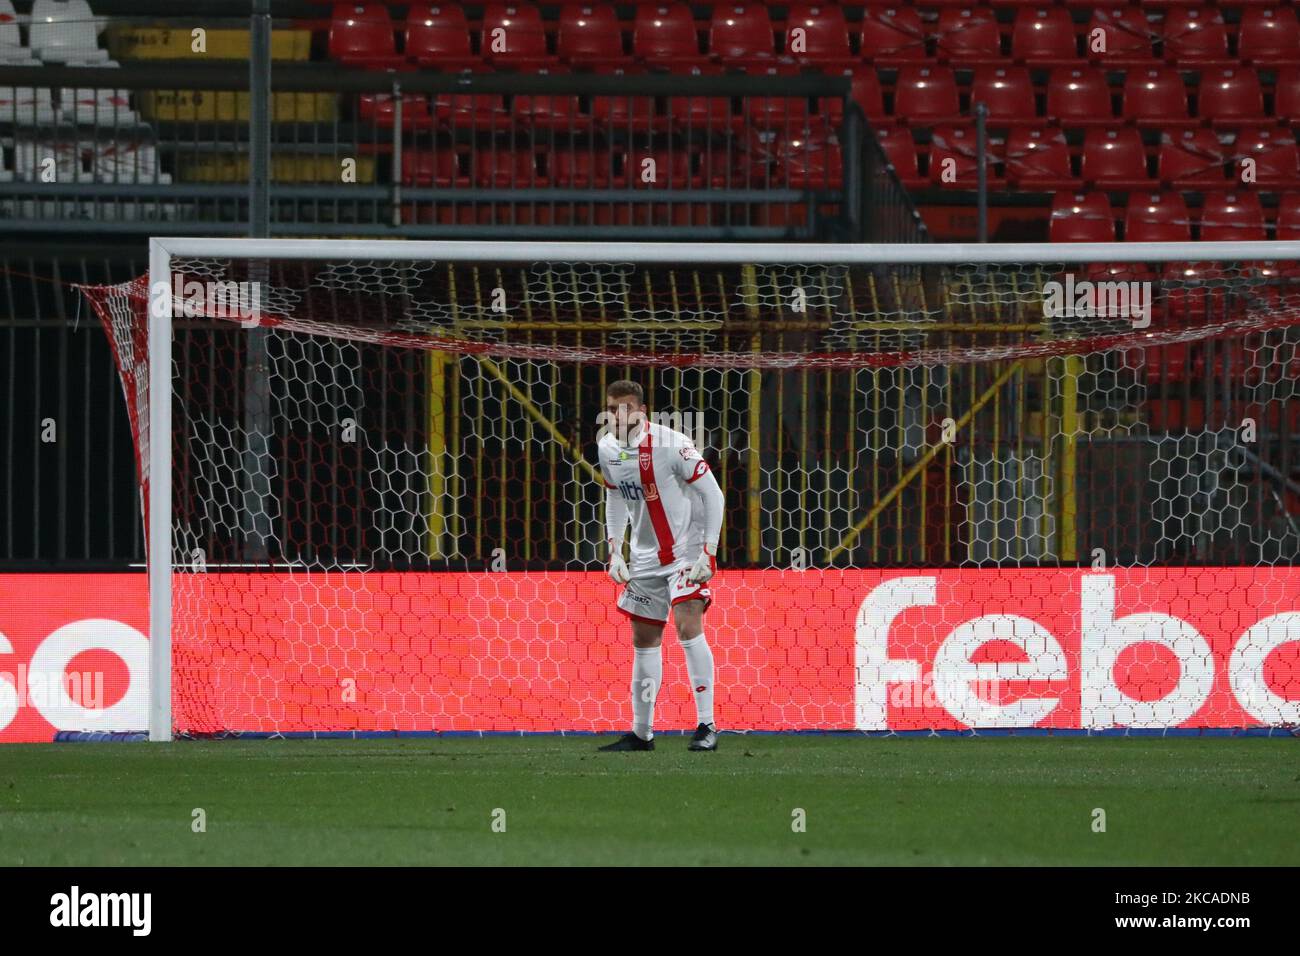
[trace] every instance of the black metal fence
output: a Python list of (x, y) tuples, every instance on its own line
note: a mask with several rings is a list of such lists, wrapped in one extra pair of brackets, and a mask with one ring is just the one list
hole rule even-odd
[(219, 65), (96, 67), (0, 66), (0, 132), (7, 153), (0, 183), (0, 227), (13, 232), (241, 234), (248, 229), (249, 176), (255, 143), (265, 143), (274, 231), (279, 235), (451, 236), (590, 236), (757, 240), (862, 239), (891, 219), (900, 238), (921, 238), (920, 220), (888, 171), (842, 76), (386, 73), (279, 64), (272, 72), (266, 136), (258, 138), (250, 122), (249, 70), (243, 63)]

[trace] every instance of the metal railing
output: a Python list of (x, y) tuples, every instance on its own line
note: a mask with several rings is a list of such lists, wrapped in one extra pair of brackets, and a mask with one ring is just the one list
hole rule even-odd
[(146, 233), (237, 235), (249, 230), (249, 179), (259, 141), (270, 176), (270, 215), (275, 234), (428, 237), (549, 236), (680, 237), (696, 239), (864, 239), (897, 218), (916, 236), (920, 219), (884, 169), (844, 77), (542, 74), (387, 73), (285, 63), (273, 67), (265, 137), (254, 136), (246, 64), (95, 67), (0, 66), (0, 143), (7, 154), (0, 184), (0, 226), (12, 232)]

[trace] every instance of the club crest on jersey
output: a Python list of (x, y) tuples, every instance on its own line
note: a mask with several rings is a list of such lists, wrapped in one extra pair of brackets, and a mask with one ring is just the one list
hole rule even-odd
[(651, 454), (648, 450), (639, 451), (639, 466), (642, 468), (646, 468), (650, 467), (652, 458)]

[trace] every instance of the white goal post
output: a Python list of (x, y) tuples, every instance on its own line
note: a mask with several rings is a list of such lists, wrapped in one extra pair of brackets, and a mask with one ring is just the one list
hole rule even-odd
[[(1021, 266), (1050, 262), (1053, 276), (1063, 267), (1108, 264), (1300, 262), (1300, 242), (878, 245), (602, 242), (518, 242), (253, 239), (158, 237), (150, 239), (148, 289), (147, 362), (147, 431), (139, 436), (141, 476), (146, 485), (149, 598), (149, 740), (171, 741), (177, 728), (173, 711), (173, 463), (174, 319), (184, 307), (173, 271), (177, 260), (427, 263), (515, 263), (530, 267), (548, 264), (625, 263), (637, 268), (709, 266), (773, 267), (777, 266), (867, 268), (888, 271), (919, 266)], [(999, 339), (988, 354), (991, 362), (1015, 357), (1023, 345), (1025, 355), (1061, 356), (1061, 341), (1097, 339), (1097, 348), (1135, 347), (1135, 339), (1117, 336), (1112, 325), (1070, 327), (1045, 348), (1042, 336), (1028, 335), (1018, 346)], [(701, 365), (753, 369), (763, 367), (758, 348), (700, 358)], [(771, 366), (785, 368), (804, 346), (781, 340)], [(827, 369), (853, 365), (853, 359), (826, 360), (824, 349), (813, 349), (809, 367)], [(907, 452), (911, 468), (928, 465), (924, 444)], [(996, 286), (990, 294), (997, 305), (1023, 299), (1023, 291), (1002, 297)], [(1086, 562), (1088, 556), (1073, 551), (1046, 564)], [(737, 547), (754, 556), (769, 543), (746, 540)], [(486, 338), (475, 346), (490, 356), (502, 340)], [(536, 346), (520, 338), (518, 355), (531, 355)], [(982, 353), (972, 351), (955, 356), (955, 361), (980, 360)], [(1221, 326), (1194, 329), (1195, 335), (1222, 334)], [(1174, 332), (1167, 341), (1196, 341), (1195, 336)], [(1073, 415), (1067, 399), (1051, 415)], [(341, 334), (322, 316), (324, 336)], [(872, 305), (859, 303), (856, 307), (863, 316), (872, 314)], [(960, 431), (965, 422), (955, 411), (951, 417)], [(942, 364), (943, 351), (935, 351), (934, 363)], [(897, 496), (885, 504), (892, 507), (903, 499)], [(753, 310), (761, 321), (761, 303)], [(889, 358), (894, 365), (911, 360)], [(982, 298), (966, 304), (979, 308)], [(269, 295), (259, 298), (265, 310)], [(630, 337), (632, 349), (642, 340)]]

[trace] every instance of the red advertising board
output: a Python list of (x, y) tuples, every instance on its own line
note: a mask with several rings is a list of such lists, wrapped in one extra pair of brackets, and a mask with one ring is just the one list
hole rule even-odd
[[(897, 571), (721, 571), (705, 627), (716, 661), (720, 725), (737, 729), (954, 729), (968, 727), (1231, 727), (1300, 724), (1300, 569), (1077, 569)], [(470, 730), (615, 730), (627, 723), (631, 651), (626, 622), (613, 608), (617, 590), (602, 573), (209, 574), (178, 580), (173, 697), (177, 725), (197, 731)], [(47, 741), (58, 730), (139, 730), (145, 727), (148, 695), (147, 593), (144, 575), (0, 575), (0, 741)], [(693, 726), (694, 716), (681, 653), (669, 636), (656, 724), (664, 729)]]

